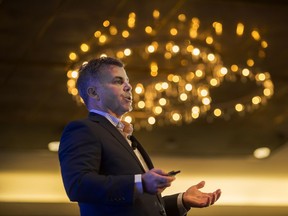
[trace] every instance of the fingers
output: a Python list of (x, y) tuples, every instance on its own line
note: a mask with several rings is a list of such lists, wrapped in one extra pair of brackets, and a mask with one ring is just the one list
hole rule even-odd
[(216, 191), (212, 193), (212, 197), (211, 204), (212, 205), (219, 199), (221, 194), (221, 190), (219, 189), (217, 190)]
[(205, 181), (202, 181), (200, 182), (196, 185), (197, 190), (198, 189), (200, 189), (204, 187), (205, 185)]
[(152, 169), (142, 175), (142, 180), (145, 192), (147, 192), (151, 194), (161, 193), (164, 189), (170, 186), (171, 186), (172, 181), (176, 180), (175, 179), (175, 177), (171, 176), (167, 176), (166, 173), (161, 170), (156, 169)]
[(215, 194), (215, 202), (220, 198), (221, 194), (222, 193), (220, 189), (218, 189), (214, 192)]
[(166, 177), (167, 178), (159, 178), (156, 180), (157, 184), (158, 189), (159, 188), (162, 188), (171, 186), (171, 182), (175, 180), (175, 177), (170, 178)]
[(213, 205), (220, 197), (221, 193), (221, 190), (219, 189), (214, 192), (212, 193), (209, 193), (209, 196), (207, 204), (208, 204), (207, 206)]

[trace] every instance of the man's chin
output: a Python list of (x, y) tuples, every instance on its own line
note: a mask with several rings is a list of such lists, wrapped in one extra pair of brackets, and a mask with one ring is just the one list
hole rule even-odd
[(133, 109), (132, 105), (131, 107), (126, 108), (128, 109), (123, 110), (123, 114), (121, 115), (126, 115), (124, 114), (131, 112)]

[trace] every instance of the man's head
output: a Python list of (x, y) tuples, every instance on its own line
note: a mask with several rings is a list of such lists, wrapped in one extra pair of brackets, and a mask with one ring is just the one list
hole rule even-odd
[(77, 82), (77, 86), (79, 93), (88, 109), (96, 109), (104, 111), (109, 113), (117, 117), (119, 117), (132, 109), (132, 94), (131, 92), (132, 88), (129, 82), (123, 63), (117, 59), (109, 57), (104, 57), (100, 58), (91, 60), (86, 64), (81, 67), (79, 71), (79, 76)]

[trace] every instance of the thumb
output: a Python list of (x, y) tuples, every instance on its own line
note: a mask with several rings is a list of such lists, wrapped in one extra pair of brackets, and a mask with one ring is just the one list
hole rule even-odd
[(198, 189), (200, 189), (204, 187), (205, 185), (205, 181), (202, 181), (200, 182), (196, 185), (197, 190)]

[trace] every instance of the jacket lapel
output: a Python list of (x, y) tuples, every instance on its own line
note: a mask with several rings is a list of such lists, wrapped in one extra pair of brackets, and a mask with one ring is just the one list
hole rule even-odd
[[(128, 143), (127, 141), (118, 129), (107, 119), (105, 117), (95, 113), (89, 113), (89, 119), (100, 124), (100, 125), (108, 131), (109, 131), (112, 136), (116, 138), (119, 142), (131, 155), (137, 162), (142, 169), (144, 170), (139, 160), (135, 154), (132, 148)], [(146, 155), (145, 157), (143, 156), (145, 159), (146, 161)], [(148, 167), (150, 168), (149, 165)], [(142, 155), (142, 152), (141, 153)]]

